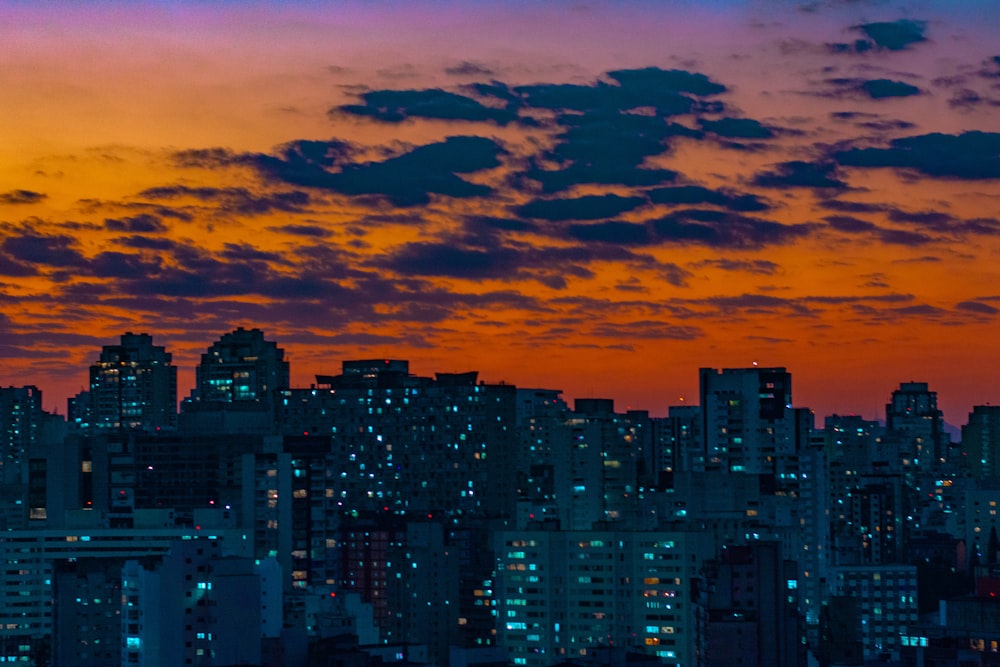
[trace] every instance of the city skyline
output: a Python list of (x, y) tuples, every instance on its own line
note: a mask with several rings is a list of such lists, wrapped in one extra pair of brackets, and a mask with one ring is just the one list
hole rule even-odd
[(11, 50), (0, 84), (15, 94), (0, 114), (10, 138), (0, 150), (0, 385), (38, 385), (48, 407), (63, 410), (102, 348), (127, 331), (149, 333), (174, 356), (180, 397), (191, 391), (198, 355), (227, 330), (257, 327), (287, 351), (293, 386), (304, 387), (348, 358), (412, 359), (415, 372), (478, 370), (487, 381), (560, 389), (567, 398), (600, 396), (660, 415), (672, 404), (697, 402), (698, 367), (785, 367), (795, 376), (794, 401), (821, 416), (839, 412), (882, 418), (889, 395), (901, 381), (928, 382), (950, 423), (962, 424), (974, 405), (1000, 401), (1000, 391), (987, 372), (1000, 355), (996, 326), (1000, 134), (993, 132), (1000, 99), (999, 9), (991, 3), (787, 2), (750, 9), (736, 2), (602, 5), (453, 2), (399, 6), (291, 3), (277, 7), (144, 2), (134, 7), (7, 4), (0, 29)]

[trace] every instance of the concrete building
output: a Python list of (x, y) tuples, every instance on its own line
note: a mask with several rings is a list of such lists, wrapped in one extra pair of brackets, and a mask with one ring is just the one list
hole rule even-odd
[(740, 369), (700, 369), (700, 390), (705, 467), (721, 466), (733, 472), (775, 475), (776, 479), (792, 480), (797, 473), (795, 458), (808, 441), (810, 424), (792, 406), (792, 376), (783, 368), (752, 367)]
[(781, 545), (775, 542), (757, 541), (751, 543), (726, 547), (719, 558), (706, 565), (707, 611), (705, 665), (709, 667), (728, 667), (735, 664), (763, 667), (797, 667), (805, 663), (804, 619), (798, 612), (799, 580), (797, 563), (782, 558)]
[(598, 647), (615, 645), (656, 657), (665, 665), (695, 665), (700, 658), (703, 616), (693, 596), (702, 556), (698, 534), (669, 531), (617, 531), (608, 526), (605, 530), (571, 531), (549, 530), (502, 531), (496, 537), (498, 576), (494, 592), (496, 597), (498, 645), (507, 650), (514, 664), (542, 667), (586, 656)]
[(905, 470), (935, 469), (943, 464), (948, 456), (950, 439), (944, 429), (943, 414), (937, 405), (937, 393), (930, 391), (926, 382), (903, 382), (892, 394), (890, 401), (886, 406), (886, 438), (890, 446), (895, 448), (897, 462)]
[(881, 565), (840, 566), (834, 568), (835, 595), (855, 598), (858, 602), (856, 628), (860, 628), (860, 633), (865, 659), (887, 657), (898, 660), (902, 637), (907, 635), (909, 626), (918, 622), (917, 566), (887, 564)]
[(122, 569), (120, 603), (122, 622), (122, 665), (136, 665), (140, 667), (169, 667), (185, 665), (218, 666), (245, 664), (261, 664), (264, 633), (270, 611), (263, 601), (279, 597), (265, 592), (266, 585), (281, 586), (278, 582), (269, 581), (261, 574), (252, 558), (225, 554), (220, 539), (177, 541), (162, 559), (149, 563), (138, 560), (127, 560)]
[[(80, 513), (73, 529), (10, 531), (0, 534), (0, 555), (8, 565), (0, 574), (0, 598), (6, 602), (0, 607), (0, 662), (44, 662), (62, 657), (61, 665), (116, 665), (122, 628), (117, 607), (121, 594), (120, 578), (115, 576), (127, 559), (160, 559), (178, 541), (189, 540), (200, 543), (210, 538), (225, 542), (234, 551), (244, 548), (243, 534), (231, 531), (205, 532), (172, 528), (107, 529), (93, 526), (88, 513)], [(82, 649), (81, 639), (90, 642)]]
[(1000, 478), (1000, 406), (981, 405), (973, 407), (973, 411), (969, 414), (967, 424), (962, 427), (961, 449), (963, 453), (963, 464), (978, 480), (989, 477)]
[[(72, 410), (82, 419), (76, 424), (83, 428), (118, 430), (152, 430), (177, 428), (177, 368), (172, 365), (172, 355), (161, 346), (154, 346), (150, 334), (129, 332), (122, 335), (119, 344), (104, 346), (96, 363), (90, 366), (88, 391), (77, 396)], [(83, 408), (80, 404), (85, 402), (87, 406)]]

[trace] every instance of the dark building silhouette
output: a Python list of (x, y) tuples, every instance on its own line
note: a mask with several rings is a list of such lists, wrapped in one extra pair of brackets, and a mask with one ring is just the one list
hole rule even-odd
[(933, 469), (944, 463), (948, 454), (949, 439), (944, 429), (943, 412), (937, 407), (937, 393), (930, 391), (926, 382), (904, 382), (892, 394), (891, 400), (886, 406), (886, 436), (891, 444), (895, 445), (898, 462), (905, 468), (913, 470)]
[(974, 407), (968, 418), (968, 423), (962, 427), (962, 438), (961, 447), (965, 467), (978, 479), (989, 477), (1000, 478), (1000, 406), (980, 405)]
[(795, 562), (783, 559), (780, 544), (772, 542), (756, 542), (746, 545), (724, 547), (720, 559), (707, 565), (708, 606), (706, 665), (710, 667), (728, 667), (736, 664), (763, 667), (794, 667), (805, 664), (805, 646), (801, 643), (803, 618), (798, 614), (798, 568)]
[(289, 387), (289, 364), (284, 358), (284, 352), (275, 342), (265, 340), (263, 332), (257, 328), (248, 330), (241, 327), (224, 335), (203, 354), (199, 365), (196, 369), (196, 386), (191, 395), (191, 401), (231, 403), (265, 400), (277, 391)]
[(150, 334), (134, 334), (129, 332), (122, 335), (119, 344), (104, 346), (97, 362), (89, 367), (89, 388), (70, 401), (69, 412), (75, 423), (82, 428), (106, 430), (151, 430), (177, 427), (177, 369), (172, 364), (172, 355), (161, 346), (154, 346)]

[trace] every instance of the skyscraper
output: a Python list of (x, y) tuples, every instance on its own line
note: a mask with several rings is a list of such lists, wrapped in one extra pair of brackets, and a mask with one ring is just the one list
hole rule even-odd
[(788, 465), (804, 445), (808, 434), (792, 406), (791, 391), (791, 375), (783, 368), (753, 368), (715, 370), (708, 368), (700, 369), (700, 396), (702, 412), (702, 433), (705, 440), (705, 466), (720, 465), (732, 471), (781, 475), (785, 473), (783, 466)]
[(224, 335), (201, 356), (201, 361), (196, 370), (197, 382), (191, 397), (193, 401), (232, 403), (238, 402), (263, 401), (272, 397), (274, 392), (289, 387), (289, 364), (284, 358), (284, 352), (274, 341), (265, 341), (263, 332), (256, 328), (248, 330), (241, 327)]
[(95, 428), (128, 430), (135, 429), (148, 430), (177, 427), (177, 369), (172, 364), (172, 355), (161, 346), (154, 346), (150, 334), (134, 334), (129, 332), (121, 336), (119, 345), (105, 345), (97, 362), (90, 366), (90, 379), (89, 392), (82, 393), (78, 400), (89, 401), (90, 426)]

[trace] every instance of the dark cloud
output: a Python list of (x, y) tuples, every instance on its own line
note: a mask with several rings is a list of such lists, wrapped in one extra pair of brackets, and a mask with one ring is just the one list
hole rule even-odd
[(175, 249), (178, 245), (174, 240), (163, 238), (154, 238), (137, 235), (119, 238), (114, 241), (117, 245), (143, 250), (169, 251)]
[[(452, 136), (440, 142), (420, 146), (380, 162), (341, 164), (344, 155), (331, 153), (316, 145), (315, 151), (285, 150), (280, 156), (256, 155), (257, 166), (268, 177), (297, 185), (320, 188), (348, 195), (372, 195), (386, 197), (394, 204), (404, 206), (426, 204), (433, 193), (458, 198), (489, 195), (493, 189), (461, 179), (457, 174), (474, 172), (498, 166), (503, 148), (493, 140), (474, 136)], [(336, 163), (341, 165), (338, 171), (330, 170)], [(325, 145), (329, 142), (314, 142)]]
[(34, 266), (14, 259), (3, 254), (0, 254), (0, 275), (18, 277), (23, 277), (37, 275), (38, 271)]
[(208, 169), (243, 164), (243, 157), (227, 148), (216, 147), (201, 149), (191, 149), (173, 152), (172, 156), (174, 163), (178, 166), (184, 168), (204, 168)]
[(766, 275), (773, 275), (777, 273), (780, 268), (778, 264), (768, 260), (745, 260), (723, 259), (716, 259), (714, 260), (704, 260), (693, 265), (696, 268), (710, 266), (724, 271), (752, 273)]
[(362, 104), (344, 105), (332, 108), (331, 114), (346, 114), (371, 117), (387, 123), (398, 123), (413, 118), (422, 118), (443, 120), (480, 121), (491, 121), (503, 126), (517, 119), (516, 108), (495, 108), (487, 106), (472, 98), (440, 89), (426, 89), (424, 90), (383, 90), (371, 91), (361, 94)]
[(808, 234), (817, 227), (813, 224), (805, 223), (788, 225), (729, 212), (699, 209), (682, 209), (652, 221), (652, 228), (663, 242), (686, 244), (701, 244), (713, 247), (738, 248), (754, 248), (791, 242)]
[(907, 230), (879, 228), (877, 232), (879, 239), (884, 242), (898, 245), (919, 246), (935, 241), (936, 239), (924, 233)]
[(450, 75), (457, 76), (492, 76), (494, 73), (492, 69), (480, 63), (469, 61), (463, 61), (457, 65), (445, 68), (445, 72)]
[(10, 236), (3, 240), (2, 247), (9, 260), (20, 263), (49, 266), (59, 268), (79, 267), (85, 263), (84, 258), (76, 248), (76, 240), (71, 237), (63, 235), (49, 236), (38, 235), (29, 233), (19, 236)]
[(582, 114), (559, 116), (558, 121), (563, 130), (557, 136), (557, 143), (543, 156), (546, 161), (555, 163), (559, 166), (553, 169), (535, 165), (521, 175), (541, 183), (544, 192), (558, 192), (579, 184), (618, 184), (628, 186), (648, 186), (674, 181), (677, 172), (665, 169), (644, 168), (640, 167), (647, 158), (665, 153), (669, 148), (669, 139), (676, 136), (700, 137), (699, 132), (654, 116), (629, 113), (590, 112)]
[(581, 241), (611, 243), (626, 245), (642, 245), (650, 242), (650, 233), (644, 224), (619, 221), (606, 221), (601, 223), (591, 224), (575, 224), (568, 227), (569, 235)]
[(156, 199), (173, 199), (189, 197), (203, 201), (218, 203), (222, 211), (242, 215), (261, 215), (277, 211), (293, 213), (303, 212), (311, 202), (309, 194), (303, 191), (293, 191), (264, 194), (255, 194), (242, 187), (219, 188), (211, 187), (191, 187), (180, 185), (149, 188), (140, 192), (140, 196)]
[(139, 214), (139, 215), (122, 218), (114, 219), (109, 218), (104, 221), (105, 228), (110, 231), (136, 233), (159, 233), (168, 230), (159, 217), (149, 214)]
[(819, 206), (832, 210), (855, 213), (872, 213), (884, 211), (885, 207), (880, 204), (874, 204), (833, 199), (829, 199), (818, 202)]
[(927, 26), (926, 22), (902, 19), (891, 22), (872, 22), (852, 26), (852, 30), (860, 32), (865, 36), (850, 43), (834, 43), (826, 45), (833, 53), (865, 53), (875, 49), (894, 51), (904, 50), (915, 44), (927, 41), (925, 34)]
[(705, 131), (724, 138), (763, 139), (774, 137), (774, 131), (755, 119), (743, 118), (722, 118), (717, 120), (709, 120), (703, 119), (699, 121), (700, 127)]
[(981, 179), (1000, 178), (1000, 133), (975, 131), (970, 131), (957, 135), (936, 133), (893, 139), (888, 148), (852, 148), (833, 152), (832, 157), (839, 165), (858, 167), (888, 167), (912, 170), (935, 177), (977, 180)]
[(46, 194), (23, 189), (18, 189), (0, 193), (0, 204), (14, 205), (31, 204), (37, 203), (47, 198)]
[(904, 19), (891, 22), (875, 22), (856, 25), (854, 29), (859, 30), (879, 48), (894, 51), (903, 50), (914, 44), (928, 41), (925, 35), (927, 24), (923, 21), (916, 21)]
[(552, 169), (532, 168), (522, 175), (541, 184), (543, 193), (553, 193), (560, 192), (581, 184), (621, 185), (628, 187), (637, 187), (652, 186), (672, 182), (677, 178), (678, 172), (669, 169), (619, 168), (612, 164), (574, 164), (562, 169)]
[(839, 231), (850, 232), (852, 233), (876, 231), (878, 228), (875, 224), (852, 216), (842, 215), (831, 215), (825, 217), (826, 222), (833, 228)]
[(964, 301), (955, 305), (957, 309), (969, 312), (988, 315), (993, 315), (1000, 313), (1000, 309), (985, 303), (969, 300), (971, 301)]
[[(592, 336), (617, 340), (633, 340), (637, 339), (658, 340), (695, 340), (703, 337), (704, 333), (701, 328), (694, 326), (684, 326), (662, 321), (640, 320), (617, 323), (604, 321), (594, 326), (590, 332)], [(632, 349), (629, 345), (627, 349)]]
[(777, 188), (800, 187), (823, 189), (847, 189), (847, 183), (837, 177), (836, 165), (830, 162), (819, 162), (790, 161), (777, 164), (775, 171), (759, 173), (753, 180), (756, 185), (764, 187)]
[(285, 233), (300, 236), (323, 238), (327, 238), (332, 236), (332, 232), (326, 228), (315, 225), (295, 224), (290, 224), (286, 225), (271, 227), (273, 231)]
[(690, 113), (695, 109), (696, 105), (694, 98), (666, 89), (647, 89), (640, 87), (615, 85), (599, 82), (593, 85), (569, 84), (538, 84), (514, 87), (513, 91), (530, 107), (555, 110), (568, 110), (581, 112), (592, 111), (615, 112), (649, 107), (654, 108), (659, 116), (680, 115)]
[(593, 220), (613, 217), (646, 204), (643, 197), (625, 197), (612, 194), (605, 195), (590, 195), (574, 198), (552, 199), (537, 199), (519, 207), (516, 212), (518, 216), (554, 221), (577, 220)]
[(713, 81), (703, 74), (680, 70), (665, 70), (655, 67), (637, 69), (608, 71), (608, 76), (623, 86), (641, 88), (660, 89), (692, 94), (698, 96), (711, 96), (726, 92), (727, 88), (723, 85)]
[(104, 278), (123, 278), (132, 279), (143, 276), (154, 276), (160, 273), (162, 266), (160, 259), (156, 257), (146, 257), (137, 254), (106, 251), (98, 254), (89, 261), (88, 266), (92, 275)]
[(647, 194), (652, 203), (665, 204), (710, 204), (715, 205), (739, 212), (751, 212), (767, 210), (771, 207), (756, 195), (748, 194), (743, 194), (722, 190), (714, 190), (700, 186), (689, 185), (665, 187), (649, 190)]
[(824, 218), (830, 227), (838, 231), (849, 233), (865, 233), (873, 235), (883, 242), (892, 244), (914, 246), (924, 245), (938, 239), (921, 232), (881, 227), (869, 221), (846, 215), (831, 215)]
[(995, 107), (1000, 106), (1000, 99), (986, 97), (971, 89), (967, 88), (962, 88), (954, 92), (948, 101), (949, 106), (956, 109), (967, 111), (974, 109), (981, 106), (990, 106)]
[(880, 99), (896, 97), (906, 97), (920, 94), (921, 90), (917, 87), (904, 82), (886, 79), (875, 79), (865, 81), (861, 84), (861, 88), (871, 99)]

